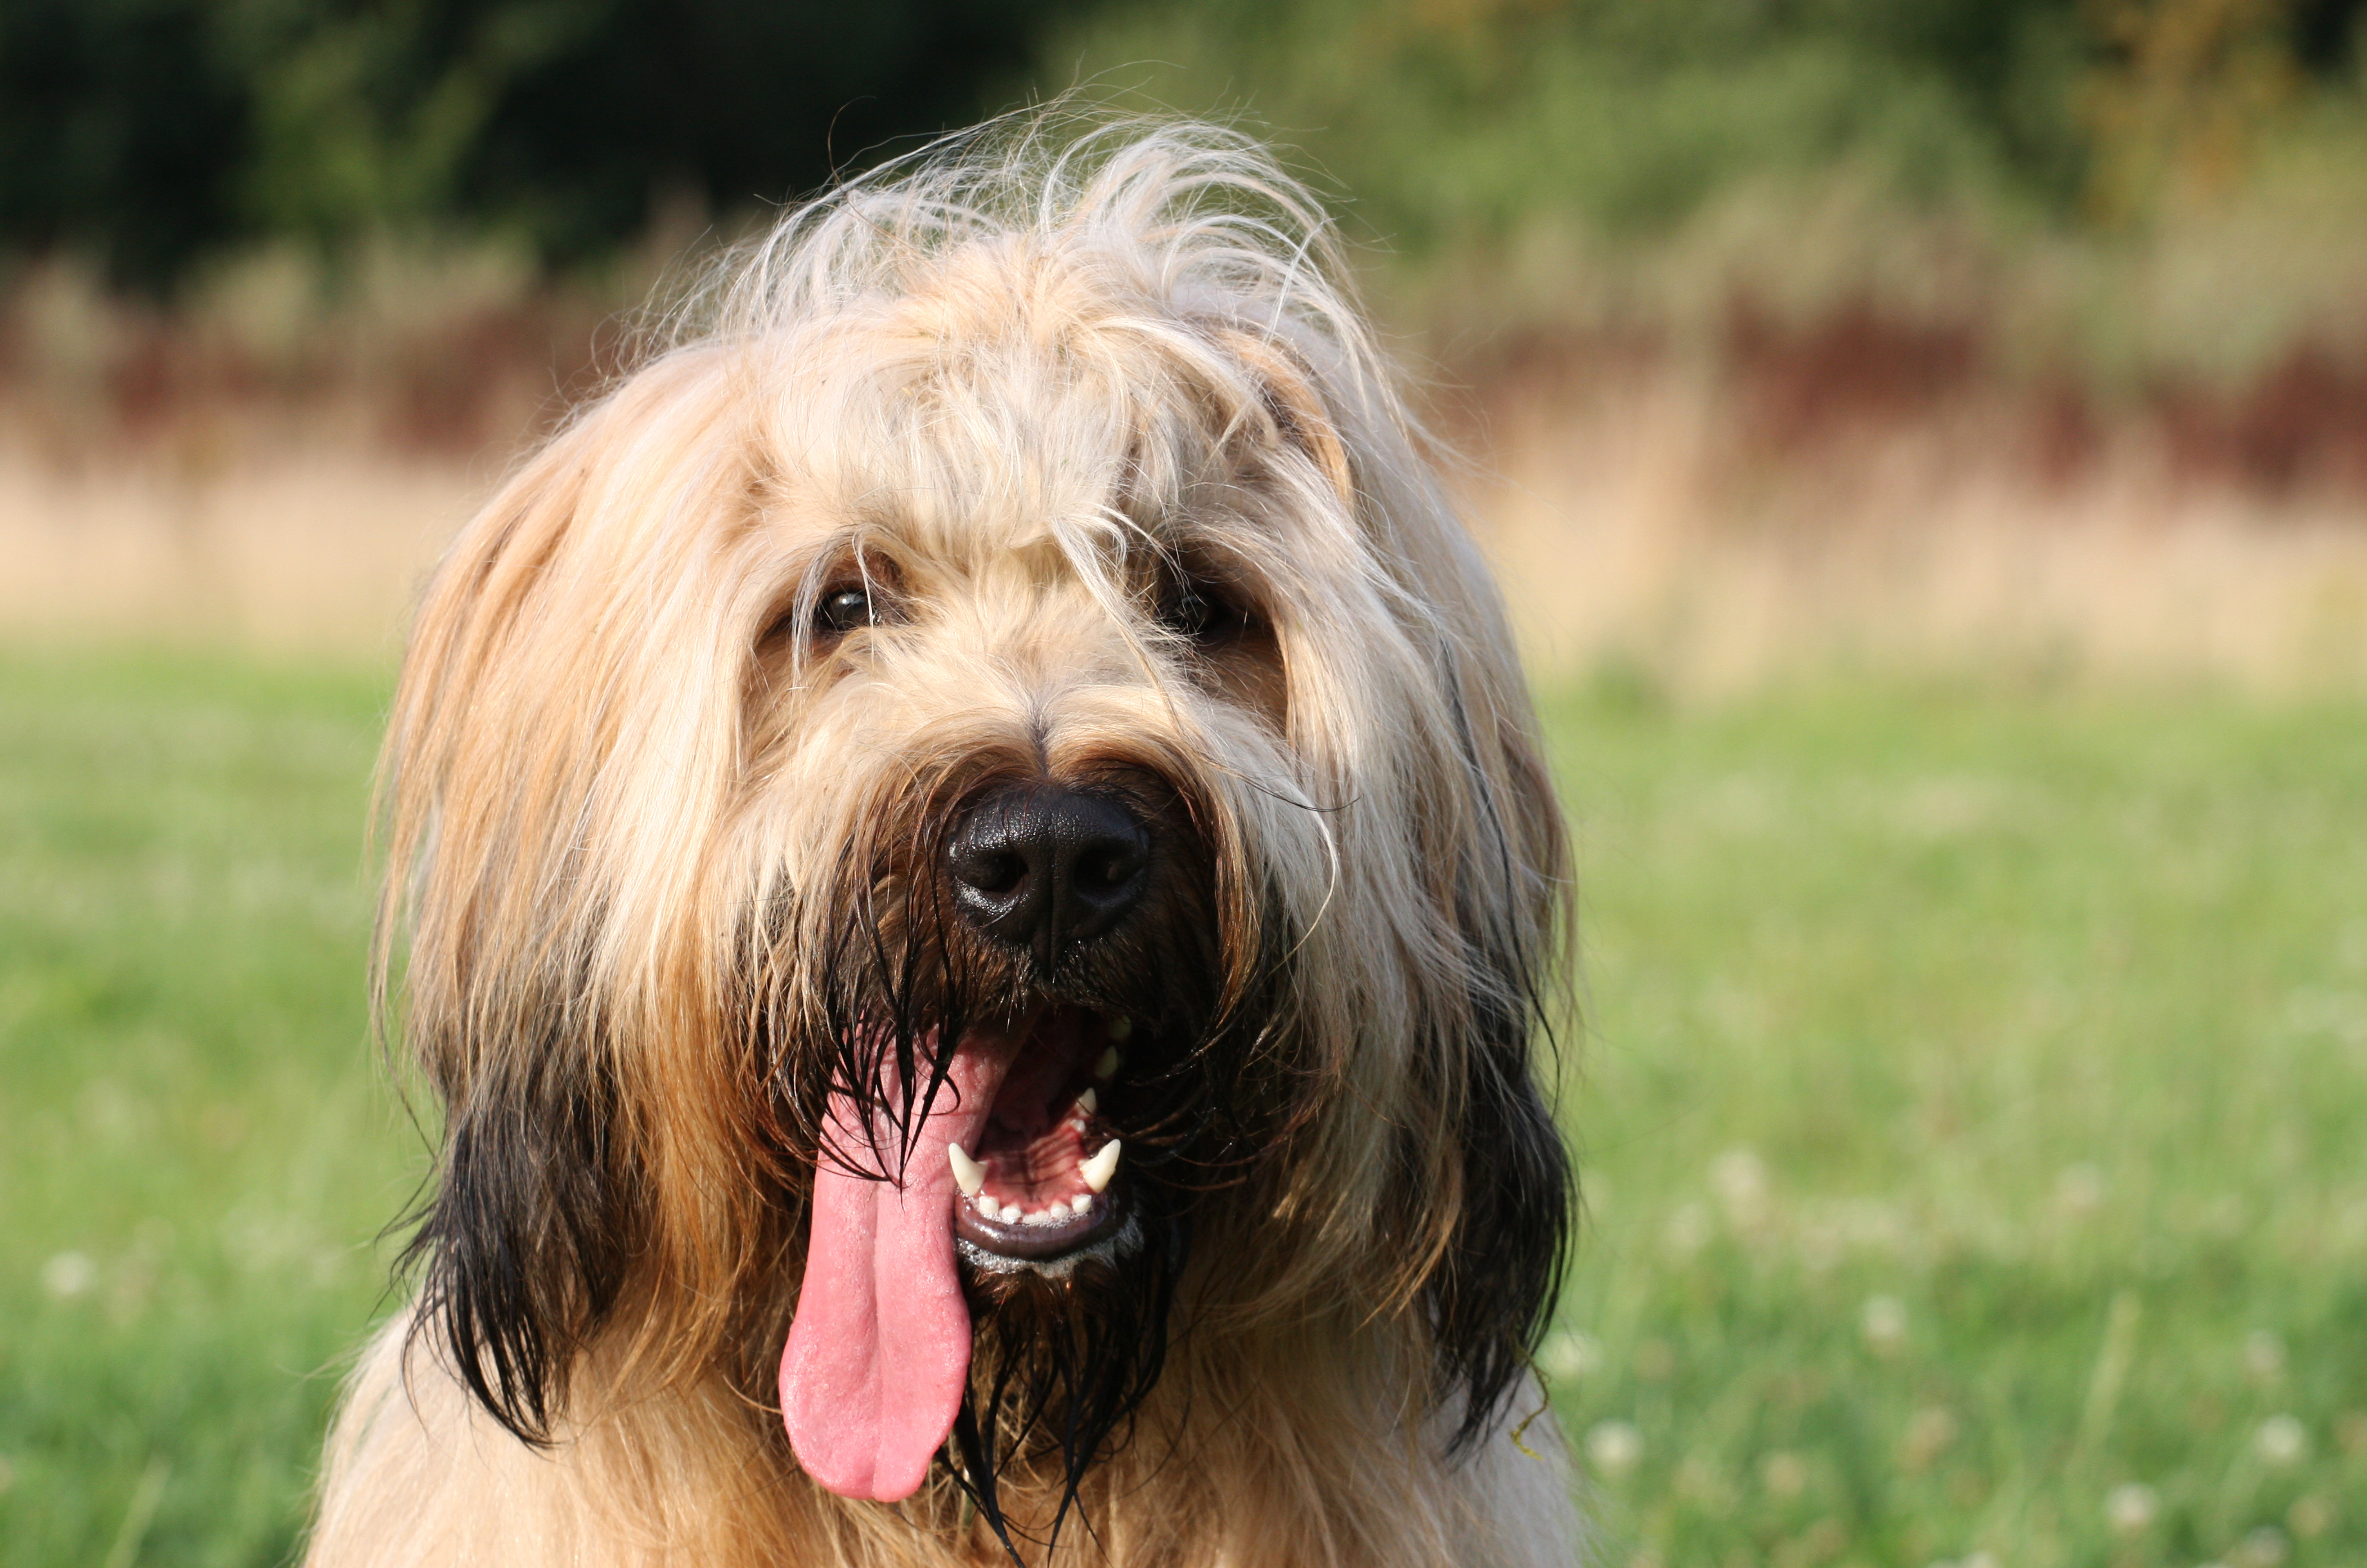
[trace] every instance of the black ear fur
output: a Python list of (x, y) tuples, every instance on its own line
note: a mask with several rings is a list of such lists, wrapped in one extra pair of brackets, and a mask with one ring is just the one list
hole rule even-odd
[(1535, 1342), (1549, 1321), (1569, 1247), (1576, 1180), (1562, 1137), (1532, 1074), (1530, 1035), (1541, 1024), (1530, 1007), (1497, 1005), (1472, 1019), (1456, 1142), (1462, 1168), (1460, 1210), (1444, 1256), (1426, 1288), (1437, 1356), (1445, 1384), (1463, 1392), (1461, 1417), (1451, 1446), (1464, 1449), (1490, 1432), (1530, 1363)]
[(1461, 1065), (1462, 1082), (1449, 1086), (1460, 1113), (1454, 1133), (1462, 1200), (1444, 1256), (1425, 1290), (1444, 1383), (1464, 1396), (1452, 1449), (1467, 1449), (1488, 1434), (1532, 1362), (1536, 1343), (1550, 1321), (1569, 1257), (1577, 1195), (1576, 1176), (1560, 1131), (1536, 1080), (1534, 1040), (1554, 1041), (1548, 999), (1557, 994), (1568, 910), (1567, 846), (1552, 781), (1528, 741), (1517, 729), (1496, 733), (1507, 783), (1489, 783), (1462, 687), (1454, 682), (1454, 712), (1489, 844), (1492, 877), (1473, 876), (1461, 898), (1519, 900), (1529, 907), (1492, 920), (1467, 907), (1458, 910), (1474, 981), (1462, 1022), (1467, 1037), (1447, 1059)]
[[(448, 1123), (438, 1180), (403, 1257), (425, 1273), (413, 1334), (430, 1334), (477, 1401), (507, 1429), (529, 1444), (546, 1444), (563, 1404), (568, 1364), (616, 1303), (640, 1231), (616, 1130), (617, 1096), (603, 1053), (567, 1035), (562, 1010), (553, 1009), (554, 1026), (502, 1050), (479, 1050), (483, 1065), (476, 1080), (447, 1098)], [(458, 1051), (430, 1059), (463, 1060)]]

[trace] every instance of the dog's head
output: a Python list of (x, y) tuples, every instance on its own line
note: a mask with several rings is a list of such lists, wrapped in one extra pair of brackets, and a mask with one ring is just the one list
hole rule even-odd
[(1308, 198), (1229, 133), (1172, 129), (1103, 134), (1055, 154), (1021, 141), (942, 150), (803, 208), (727, 268), (698, 320), (533, 457), (461, 537), (428, 594), (405, 666), (386, 764), (391, 858), (380, 959), (400, 1028), (447, 1108), (441, 1174), (419, 1236), (427, 1324), (483, 1405), (529, 1440), (574, 1413), (595, 1348), (608, 1376), (724, 1376), (780, 1407), (798, 1460), (832, 1492), (897, 1499), (922, 1486), (936, 1456), (992, 1510), (997, 1472), (1048, 1455), (1066, 1493), (1127, 1422), (1181, 1335), (1212, 1355), (1317, 1324), (1403, 1346), (1398, 1376), (1466, 1439), (1496, 1419), (1550, 1295), (1566, 1233), (1569, 1173), (1531, 1073), (1530, 1040), (1557, 952), (1563, 840), (1501, 610), (1476, 552), (1441, 494)]

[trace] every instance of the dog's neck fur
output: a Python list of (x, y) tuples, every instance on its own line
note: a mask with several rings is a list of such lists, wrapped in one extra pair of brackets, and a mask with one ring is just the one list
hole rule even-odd
[[(771, 1568), (819, 1562), (924, 1568), (1009, 1561), (948, 1479), (899, 1506), (846, 1502), (806, 1482), (782, 1442), (777, 1417), (715, 1381), (640, 1392), (604, 1391), (605, 1417), (537, 1452), (495, 1425), (427, 1348), (408, 1342), (408, 1322), (397, 1318), (372, 1343), (332, 1441), (326, 1502), (307, 1558), (308, 1568), (417, 1568), (455, 1563), (566, 1568)], [(1131, 1443), (1091, 1473), (1050, 1562), (1133, 1568), (1367, 1568), (1461, 1563), (1564, 1568), (1577, 1559), (1578, 1532), (1560, 1443), (1549, 1415), (1520, 1424), (1540, 1400), (1533, 1384), (1503, 1426), (1467, 1454), (1445, 1458), (1439, 1426), (1379, 1401), (1402, 1387), (1402, 1338), (1319, 1322), (1285, 1337), (1225, 1339), (1221, 1358), (1195, 1356), (1188, 1340), (1138, 1419)], [(1023, 1536), (1041, 1534), (1058, 1493), (1021, 1480), (1003, 1494), (1021, 1553), (1032, 1564), (1048, 1559)]]

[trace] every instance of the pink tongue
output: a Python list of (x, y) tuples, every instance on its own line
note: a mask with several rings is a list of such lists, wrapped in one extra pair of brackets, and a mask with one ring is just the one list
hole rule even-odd
[[(957, 1415), (967, 1379), (972, 1330), (955, 1265), (953, 1211), (956, 1191), (946, 1148), (950, 1142), (973, 1149), (1005, 1062), (965, 1045), (924, 1123), (904, 1173), (904, 1185), (851, 1176), (827, 1154), (817, 1168), (810, 1246), (801, 1290), (781, 1366), (780, 1391), (786, 1427), (799, 1463), (819, 1484), (840, 1495), (893, 1502), (917, 1491)], [(842, 1095), (832, 1101), (831, 1142), (843, 1159), (868, 1165), (873, 1157), (857, 1113)], [(892, 1155), (891, 1128), (878, 1141)]]

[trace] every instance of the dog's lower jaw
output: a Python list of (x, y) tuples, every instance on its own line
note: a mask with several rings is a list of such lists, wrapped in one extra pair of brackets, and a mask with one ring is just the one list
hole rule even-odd
[(1094, 1263), (1115, 1267), (1121, 1267), (1141, 1250), (1144, 1236), (1138, 1218), (1130, 1212), (1121, 1215), (1116, 1224), (1090, 1242), (1050, 1257), (1030, 1258), (991, 1251), (966, 1238), (957, 1238), (957, 1251), (962, 1261), (985, 1274), (1034, 1273), (1053, 1281), (1068, 1280), (1081, 1265)]
[[(562, 1426), (550, 1448), (535, 1450), (503, 1430), (474, 1403), (404, 1314), (381, 1329), (355, 1373), (334, 1428), (306, 1568), (422, 1568), (494, 1563), (514, 1568), (794, 1568), (861, 1560), (878, 1568), (954, 1568), (1002, 1556), (949, 1484), (934, 1483), (901, 1506), (853, 1501), (829, 1494), (797, 1470), (776, 1421), (720, 1380), (610, 1393), (597, 1423)], [(1103, 1568), (1300, 1568), (1307, 1563), (1342, 1568), (1569, 1568), (1581, 1554), (1569, 1466), (1549, 1415), (1512, 1432), (1543, 1395), (1526, 1384), (1499, 1428), (1472, 1452), (1447, 1458), (1437, 1430), (1408, 1431), (1384, 1366), (1399, 1353), (1358, 1354), (1335, 1335), (1290, 1335), (1224, 1362), (1177, 1365), (1146, 1405), (1134, 1443), (1091, 1475), (1081, 1501), (1090, 1530), (1070, 1518), (1049, 1562)], [(1025, 1538), (1048, 1522), (1056, 1499), (1010, 1494), (1015, 1539), (1030, 1562), (1047, 1561)], [(1304, 1373), (1328, 1362), (1331, 1372), (1311, 1388)]]

